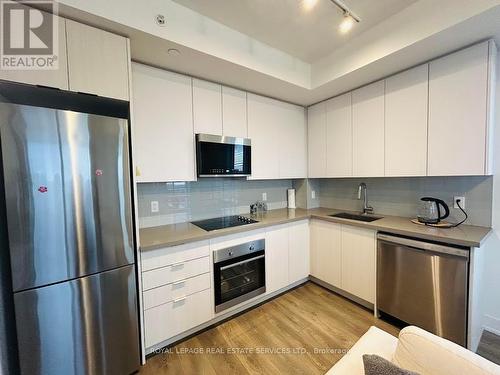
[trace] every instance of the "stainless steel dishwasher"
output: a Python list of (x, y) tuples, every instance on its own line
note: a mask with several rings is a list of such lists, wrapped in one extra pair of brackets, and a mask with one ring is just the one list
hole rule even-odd
[(387, 234), (379, 233), (377, 251), (377, 307), (379, 311), (390, 315), (410, 324), (418, 326), (435, 334), (455, 342), (465, 347), (467, 342), (467, 323), (469, 248), (442, 244)]

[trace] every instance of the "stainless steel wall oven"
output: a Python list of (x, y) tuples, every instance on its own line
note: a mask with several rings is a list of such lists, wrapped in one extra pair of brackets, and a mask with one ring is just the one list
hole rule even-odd
[(215, 311), (220, 312), (228, 308), (266, 292), (265, 276), (265, 240), (261, 239), (232, 247), (214, 251), (213, 257), (214, 265), (214, 282), (215, 304)]

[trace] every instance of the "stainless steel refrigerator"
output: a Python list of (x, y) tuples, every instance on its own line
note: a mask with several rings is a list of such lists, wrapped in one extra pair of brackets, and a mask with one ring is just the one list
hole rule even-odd
[(21, 374), (131, 374), (139, 368), (139, 343), (133, 221), (132, 216), (129, 153), (128, 103), (53, 90), (2, 84), (0, 88), (0, 132), (6, 217), (12, 294), (19, 367)]

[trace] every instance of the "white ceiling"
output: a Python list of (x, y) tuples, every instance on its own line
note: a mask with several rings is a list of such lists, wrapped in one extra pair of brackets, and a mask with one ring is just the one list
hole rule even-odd
[[(332, 50), (325, 51), (326, 56), (310, 64), (280, 49), (269, 45), (171, 0), (59, 0), (59, 14), (130, 38), (132, 60), (154, 66), (298, 104), (309, 105), (348, 91), (480, 41), (494, 37), (500, 47), (500, 0), (421, 0), (415, 1), (397, 0), (411, 5), (382, 20), (368, 30), (353, 37), (349, 35), (349, 43), (339, 44)], [(367, 20), (361, 9), (355, 8), (353, 3), (389, 4), (392, 0), (343, 0), (363, 17), (363, 23)], [(241, 5), (251, 2), (285, 3), (293, 0), (225, 0), (224, 6)], [(165, 27), (158, 26), (155, 21), (157, 14), (165, 15), (167, 22)], [(169, 48), (177, 48), (182, 54), (173, 57), (167, 53)], [(223, 0), (198, 0), (213, 4), (221, 4)], [(331, 37), (337, 40), (339, 36), (335, 27)], [(308, 44), (296, 43), (304, 49)], [(319, 44), (326, 37), (316, 38)], [(290, 37), (294, 45), (297, 38)], [(439, 1), (439, 11), (435, 10)]]
[(338, 26), (342, 18), (342, 12), (329, 0), (316, 0), (313, 9), (306, 10), (306, 5), (314, 0), (172, 0), (178, 3), (244, 34), (307, 62), (311, 63), (329, 54), (353, 38), (412, 4), (418, 0), (344, 0), (345, 4), (363, 20), (347, 34), (343, 36), (338, 30)]

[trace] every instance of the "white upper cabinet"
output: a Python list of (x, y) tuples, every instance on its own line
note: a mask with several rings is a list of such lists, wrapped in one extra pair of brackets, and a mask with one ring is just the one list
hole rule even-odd
[(307, 112), (308, 144), (308, 177), (315, 178), (326, 177), (327, 157), (327, 145), (326, 136), (327, 132), (326, 127), (326, 105), (324, 101), (315, 105), (308, 107)]
[(304, 108), (261, 96), (248, 93), (248, 134), (252, 141), (252, 179), (305, 178), (307, 174), (306, 161), (306, 126)]
[[(53, 16), (58, 25), (58, 68), (53, 70), (6, 70), (0, 69), (0, 79), (29, 84), (47, 86), (67, 90), (68, 86), (67, 54), (66, 47), (66, 34), (65, 19), (55, 16)], [(17, 6), (23, 6), (22, 4), (16, 5)]]
[(247, 92), (223, 86), (222, 87), (222, 113), (223, 135), (227, 136), (244, 138), (248, 138), (247, 121)]
[(326, 153), (327, 157), (326, 166), (326, 173), (327, 177), (345, 177), (352, 176), (352, 136), (351, 93), (348, 93), (331, 99), (326, 102)]
[(353, 176), (366, 177), (375, 177), (384, 176), (384, 81), (382, 80), (356, 90), (352, 92), (353, 153)]
[(386, 79), (385, 100), (385, 176), (425, 176), (427, 165), (427, 127), (428, 105), (428, 64), (425, 64)]
[(307, 178), (307, 133), (305, 109), (303, 107), (282, 102), (277, 102), (278, 120), (277, 125), (279, 129), (280, 137), (276, 139), (275, 147), (280, 148), (280, 178)]
[(133, 91), (134, 151), (136, 167), (137, 182), (190, 181), (195, 180), (195, 153), (192, 110), (192, 83), (189, 77), (134, 63), (132, 67)]
[(496, 47), (493, 41), (487, 41), (419, 66), (308, 108), (309, 160), (309, 178), (355, 176), (353, 177), (464, 175), (485, 175), (492, 173), (493, 145), (492, 131), (494, 107)]
[(222, 136), (223, 132), (222, 119), (222, 90), (221, 85), (206, 81), (195, 79), (193, 79), (193, 105), (194, 127), (194, 131), (196, 134), (200, 133), (218, 135)]
[(481, 175), (489, 173), (489, 140), (491, 123), (489, 118), (490, 92), (491, 74), (494, 63), (495, 47), (493, 42), (484, 42), (431, 62), (429, 68), (429, 121), (428, 154), (428, 175)]
[(124, 100), (129, 100), (129, 74), (128, 70), (129, 60), (128, 42), (126, 38), (102, 30), (66, 19), (67, 48), (69, 76), (69, 90), (74, 91), (95, 94), (101, 96)]
[(252, 153), (251, 157), (252, 165), (252, 174), (251, 179), (274, 179), (279, 176), (280, 168), (279, 164), (281, 148), (277, 144), (277, 140), (281, 140), (281, 135), (276, 124), (277, 117), (275, 112), (274, 103), (271, 99), (254, 94), (248, 93), (248, 133), (252, 143)]

